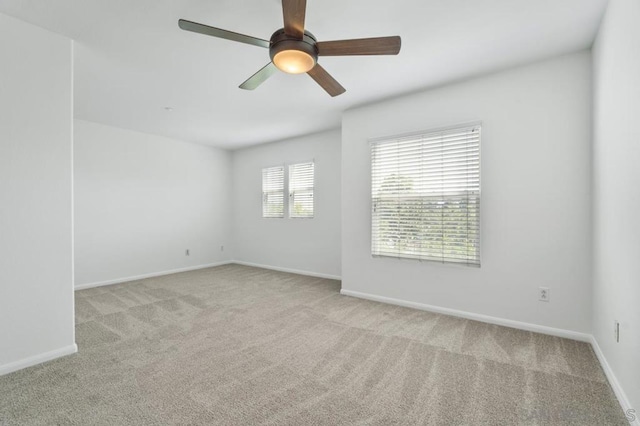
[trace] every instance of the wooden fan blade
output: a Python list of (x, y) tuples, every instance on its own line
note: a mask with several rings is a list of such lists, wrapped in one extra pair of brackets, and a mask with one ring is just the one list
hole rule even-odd
[(269, 46), (269, 41), (241, 34), (213, 27), (181, 19), (179, 21), (179, 27), (184, 30), (234, 41), (248, 44), (268, 48)]
[(302, 40), (304, 34), (304, 30), (306, 7), (306, 0), (282, 0), (284, 23), (284, 30), (286, 35)]
[(336, 56), (359, 55), (397, 55), (401, 47), (401, 38), (398, 36), (392, 36), (388, 37), (384, 37), (357, 39), (317, 42), (318, 56)]
[(259, 86), (277, 71), (277, 69), (273, 63), (269, 61), (269, 63), (253, 75), (239, 86), (239, 88), (247, 90), (253, 90)]
[(337, 96), (345, 92), (347, 90), (342, 86), (322, 67), (317, 63), (307, 74), (313, 78), (327, 93), (333, 97)]

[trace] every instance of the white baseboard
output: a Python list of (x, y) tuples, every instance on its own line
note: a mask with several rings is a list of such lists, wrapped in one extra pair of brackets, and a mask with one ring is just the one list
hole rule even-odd
[(633, 415), (635, 417), (635, 421), (628, 423), (633, 426), (640, 426), (640, 407), (632, 407), (625, 393), (618, 380), (606, 359), (595, 337), (596, 336), (591, 336), (591, 343), (595, 353), (613, 390), (625, 414)]
[(225, 265), (227, 264), (234, 263), (233, 261), (223, 261), (214, 263), (194, 266), (176, 269), (157, 272), (133, 276), (98, 282), (89, 283), (77, 285), (75, 287), (75, 291), (80, 290), (97, 287), (128, 282), (148, 278), (156, 277), (178, 273)]
[(170, 270), (151, 273), (133, 276), (98, 282), (82, 284), (75, 286), (75, 291), (80, 290), (97, 287), (116, 284), (149, 278), (202, 269), (230, 264), (236, 264), (278, 271), (328, 279), (341, 280), (341, 277), (333, 275), (307, 271), (273, 266), (233, 260), (220, 262)]
[(0, 376), (11, 373), (16, 371), (52, 360), (64, 356), (70, 355), (75, 353), (79, 350), (75, 342), (74, 344), (58, 349), (41, 354), (29, 357), (24, 359), (0, 366)]
[(592, 336), (589, 334), (528, 323), (484, 315), (458, 310), (392, 298), (354, 291), (342, 289), (341, 294), (348, 296), (380, 302), (427, 311), (442, 314), (454, 316), (477, 321), (509, 327), (529, 331), (560, 337), (586, 342), (591, 342)]
[(309, 276), (313, 277), (329, 279), (336, 280), (341, 280), (340, 276), (314, 272), (274, 266), (259, 264), (248, 262), (235, 260), (230, 262), (241, 265), (254, 267), (290, 273)]
[(348, 296), (401, 306), (478, 321), (544, 334), (590, 343), (623, 410), (626, 415), (635, 417), (634, 421), (628, 423), (633, 426), (640, 426), (640, 408), (632, 407), (624, 391), (608, 363), (595, 337), (590, 334), (555, 328), (478, 314), (414, 302), (342, 289), (341, 294)]

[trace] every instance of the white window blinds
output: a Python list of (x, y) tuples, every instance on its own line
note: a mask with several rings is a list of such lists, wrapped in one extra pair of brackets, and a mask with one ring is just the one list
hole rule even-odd
[(372, 255), (377, 256), (386, 256), (456, 263), (480, 266), (480, 150), (481, 128), (477, 125), (404, 137), (392, 138), (372, 143)]
[(295, 164), (289, 166), (289, 217), (294, 218), (312, 218), (314, 215), (314, 162)]
[(266, 168), (262, 170), (262, 192), (263, 196), (262, 209), (262, 214), (264, 218), (284, 218), (284, 166), (278, 166), (276, 167)]

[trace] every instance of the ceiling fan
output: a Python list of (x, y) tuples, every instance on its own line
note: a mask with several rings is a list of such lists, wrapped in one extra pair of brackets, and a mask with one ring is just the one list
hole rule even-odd
[(306, 5), (306, 0), (282, 0), (284, 23), (284, 27), (274, 32), (269, 41), (181, 19), (179, 21), (179, 27), (184, 30), (257, 46), (268, 48), (271, 61), (239, 86), (241, 89), (252, 90), (258, 87), (278, 70), (292, 74), (308, 73), (331, 97), (344, 93), (345, 89), (322, 67), (318, 63), (318, 56), (379, 55), (395, 55), (399, 53), (401, 46), (401, 38), (396, 36), (330, 41), (319, 42), (310, 32), (304, 29)]

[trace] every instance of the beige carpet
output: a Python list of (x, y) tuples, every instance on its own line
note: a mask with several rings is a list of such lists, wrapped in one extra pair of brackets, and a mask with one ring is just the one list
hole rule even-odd
[(100, 425), (251, 425), (370, 425), (420, 424), (439, 425), (543, 425), (547, 424), (628, 425), (589, 345), (583, 343), (456, 318), (339, 296), (340, 282), (232, 265), (76, 292), (77, 340), (80, 353), (0, 378), (0, 425), (57, 424)]

